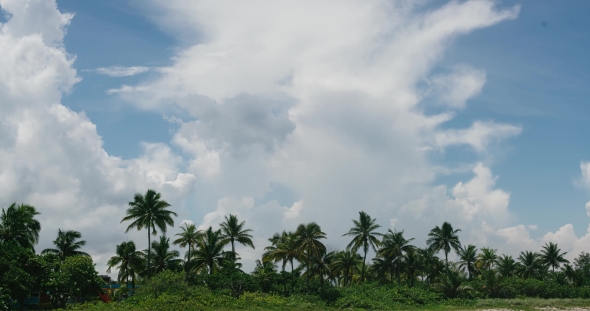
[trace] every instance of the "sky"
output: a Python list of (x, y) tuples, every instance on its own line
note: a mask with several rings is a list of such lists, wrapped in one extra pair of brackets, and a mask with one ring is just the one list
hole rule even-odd
[(237, 247), (248, 271), (276, 231), (294, 230), (298, 224), (316, 221), (328, 235), (327, 245), (342, 249), (348, 241), (344, 234), (362, 209), (377, 219), (383, 230), (402, 230), (422, 247), (430, 229), (447, 221), (461, 230), (461, 243), (496, 248), (502, 253), (517, 255), (522, 249), (537, 251), (547, 242), (557, 242), (570, 259), (590, 249), (590, 150), (587, 140), (590, 127), (590, 32), (590, 2), (583, 0), (462, 1), (408, 0), (268, 1), (118, 0), (87, 1), (65, 0), (0, 0), (0, 208), (21, 201), (39, 209), (42, 228), (38, 251), (50, 247), (58, 229), (81, 231), (100, 273), (105, 273), (106, 263), (120, 242), (133, 239), (140, 249), (147, 247), (146, 231), (124, 233), (127, 225), (119, 223), (135, 193), (155, 188), (179, 215), (166, 235), (173, 236), (182, 222), (193, 222), (201, 228), (217, 227), (226, 214), (236, 214), (253, 230), (255, 250)]

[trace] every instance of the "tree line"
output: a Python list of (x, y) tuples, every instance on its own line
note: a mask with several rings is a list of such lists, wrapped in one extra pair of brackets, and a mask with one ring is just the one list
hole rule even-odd
[[(347, 288), (367, 282), (411, 287), (418, 286), (439, 291), (452, 298), (470, 290), (470, 282), (489, 282), (484, 288), (490, 296), (496, 295), (492, 290), (500, 291), (504, 279), (532, 279), (572, 286), (585, 286), (590, 275), (590, 255), (583, 253), (570, 264), (556, 243), (546, 243), (539, 252), (523, 250), (518, 257), (498, 254), (496, 249), (461, 244), (458, 234), (460, 231), (447, 222), (430, 230), (425, 246), (419, 247), (413, 244), (414, 238), (405, 237), (404, 231), (388, 230), (383, 233), (375, 218), (362, 211), (343, 235), (352, 238), (344, 250), (329, 250), (324, 243), (328, 236), (316, 222), (301, 224), (293, 231), (282, 231), (269, 238), (263, 254), (250, 274), (242, 271), (241, 259), (236, 249), (237, 244), (255, 249), (252, 232), (236, 215), (227, 215), (217, 229), (198, 230), (194, 224), (185, 223), (180, 227), (181, 231), (172, 238), (166, 236), (167, 229), (174, 226), (173, 216), (177, 216), (158, 192), (148, 189), (144, 194), (136, 193), (120, 223), (127, 223), (126, 231), (147, 229), (148, 249), (138, 250), (133, 241), (126, 241), (116, 246), (115, 253), (108, 261), (108, 274), (117, 269), (117, 281), (132, 288), (165, 271), (183, 272), (187, 282), (229, 289), (237, 296), (245, 290), (256, 290), (285, 295), (335, 288)], [(39, 214), (33, 206), (16, 203), (1, 211), (0, 224), (0, 297), (21, 302), (32, 288), (45, 289), (51, 292), (54, 306), (64, 306), (68, 298), (91, 296), (101, 281), (89, 255), (81, 250), (86, 243), (78, 231), (59, 229), (53, 248), (47, 249), (36, 255), (34, 250), (42, 226), (36, 218)], [(76, 288), (68, 292), (67, 285), (71, 278), (88, 279), (85, 289)], [(83, 275), (74, 276), (64, 268), (88, 271)], [(187, 249), (182, 257), (172, 244)], [(448, 261), (452, 251), (457, 255), (457, 262)], [(366, 258), (371, 250), (375, 253), (375, 258)]]

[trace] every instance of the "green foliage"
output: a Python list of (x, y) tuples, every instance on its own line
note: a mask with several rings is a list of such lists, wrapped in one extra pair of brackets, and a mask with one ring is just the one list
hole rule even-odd
[(6, 243), (0, 243), (0, 284), (3, 288), (1, 294), (6, 296), (4, 300), (8, 299), (9, 297), (17, 301), (22, 301), (28, 296), (30, 288), (34, 281), (34, 279), (31, 275), (29, 269), (29, 262), (34, 255), (31, 249), (22, 247), (14, 241)]
[(366, 284), (345, 288), (340, 290), (341, 297), (334, 302), (334, 307), (341, 308), (353, 308), (376, 309), (403, 309), (405, 308), (440, 303), (443, 299), (441, 294), (415, 287), (413, 288), (402, 286), (380, 286), (376, 284)]
[(143, 297), (152, 296), (156, 298), (165, 293), (171, 295), (179, 295), (185, 297), (187, 296), (190, 290), (189, 285), (186, 281), (186, 277), (184, 272), (176, 272), (168, 270), (165, 270), (148, 280), (140, 287), (136, 291), (136, 296)]

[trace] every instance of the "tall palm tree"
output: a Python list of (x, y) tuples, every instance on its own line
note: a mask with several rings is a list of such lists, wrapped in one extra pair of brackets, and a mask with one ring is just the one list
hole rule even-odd
[(38, 241), (41, 228), (40, 222), (34, 218), (36, 216), (40, 214), (33, 206), (22, 204), (18, 205), (14, 202), (6, 209), (3, 208), (0, 217), (0, 241), (6, 242), (10, 241), (14, 241), (23, 247), (33, 249), (34, 246)]
[(68, 257), (78, 255), (91, 257), (86, 253), (78, 250), (87, 243), (83, 240), (78, 240), (82, 237), (80, 232), (72, 230), (64, 231), (58, 228), (58, 235), (56, 239), (52, 243), (57, 247), (54, 249), (46, 249), (42, 251), (42, 254), (55, 254), (59, 256), (62, 261)]
[[(177, 271), (181, 270), (182, 265), (182, 261), (179, 257), (179, 252), (176, 250), (170, 250), (169, 238), (162, 234), (159, 241), (151, 241), (151, 255), (153, 263), (152, 271), (154, 275), (165, 270)], [(144, 250), (144, 254), (146, 254), (148, 250)]]
[(392, 231), (390, 228), (387, 233), (383, 237), (381, 248), (377, 252), (377, 256), (385, 257), (390, 259), (390, 261), (394, 263), (398, 284), (401, 283), (400, 271), (402, 267), (401, 263), (403, 254), (414, 249), (415, 247), (409, 243), (415, 239), (413, 238), (407, 239), (403, 236), (404, 231)]
[[(373, 263), (371, 266), (371, 271), (376, 275), (385, 277), (387, 274), (389, 277), (389, 282), (394, 283), (394, 273), (400, 265), (399, 265), (398, 261), (402, 261), (400, 257), (377, 257), (372, 259)], [(361, 256), (355, 253), (354, 254), (359, 257), (358, 261), (359, 265), (361, 262)]]
[(193, 271), (197, 271), (203, 269), (207, 269), (210, 275), (219, 269), (226, 258), (223, 249), (226, 244), (223, 242), (221, 230), (213, 231), (212, 227), (209, 227), (204, 233), (200, 240), (196, 243), (196, 248), (193, 254)]
[(285, 271), (286, 262), (291, 264), (291, 289), (293, 292), (294, 286), (294, 266), (293, 261), (299, 258), (300, 254), (297, 243), (298, 239), (293, 232), (287, 232), (283, 231), (283, 233), (279, 235), (278, 233), (268, 240), (272, 243), (271, 246), (265, 248), (265, 252), (263, 256), (263, 260), (270, 260), (276, 262), (282, 261), (282, 271)]
[(433, 274), (432, 272), (434, 271), (440, 261), (435, 255), (434, 249), (430, 247), (420, 248), (417, 249), (419, 257), (422, 262), (423, 271), (425, 275), (427, 284), (430, 285), (431, 277)]
[[(297, 237), (296, 245), (300, 252), (301, 253), (305, 253), (307, 262), (306, 266), (306, 270), (310, 271), (311, 256), (320, 256), (325, 253), (326, 249), (325, 245), (319, 240), (326, 239), (326, 234), (322, 232), (320, 226), (313, 222), (311, 222), (306, 225), (302, 224), (299, 225), (295, 233)], [(307, 273), (306, 287), (309, 291), (309, 284), (311, 273)]]
[(249, 246), (253, 249), (255, 249), (254, 245), (252, 241), (251, 229), (244, 229), (245, 221), (239, 222), (237, 216), (230, 214), (229, 217), (225, 216), (225, 221), (220, 224), (221, 230), (223, 235), (222, 236), (225, 242), (231, 244), (232, 249), (232, 253), (235, 254), (235, 241), (245, 246)]
[(202, 231), (197, 230), (195, 224), (191, 224), (185, 223), (181, 228), (182, 232), (175, 234), (178, 238), (173, 241), (173, 245), (178, 245), (183, 248), (188, 246), (187, 257), (187, 263), (185, 263), (185, 267), (189, 267), (188, 263), (191, 258), (191, 250), (193, 250), (193, 246), (196, 245), (197, 241), (202, 237), (203, 233)]
[(541, 275), (543, 264), (539, 254), (529, 251), (525, 251), (520, 254), (518, 259), (518, 263), (516, 267), (516, 271), (521, 277), (525, 278), (538, 277)]
[(498, 258), (497, 263), (497, 269), (501, 276), (506, 277), (513, 277), (517, 267), (516, 261), (512, 258), (512, 256), (503, 255)]
[(343, 277), (343, 286), (345, 287), (351, 283), (351, 278), (354, 272), (354, 270), (361, 262), (362, 257), (355, 252), (347, 251), (341, 251), (336, 254), (334, 260), (331, 264), (331, 268), (333, 272), (337, 273), (341, 273)]
[(157, 235), (156, 226), (164, 233), (166, 233), (167, 226), (174, 226), (174, 222), (171, 215), (178, 216), (175, 212), (166, 209), (172, 205), (161, 199), (161, 194), (149, 188), (143, 196), (141, 193), (136, 193), (134, 197), (134, 201), (129, 202), (129, 207), (126, 212), (127, 216), (122, 219), (121, 222), (132, 220), (132, 223), (127, 227), (126, 232), (133, 228), (140, 230), (145, 227), (148, 230), (147, 275), (150, 279), (151, 263), (151, 235)]
[(377, 253), (376, 247), (380, 245), (381, 243), (378, 238), (381, 234), (375, 231), (382, 226), (376, 224), (376, 219), (372, 218), (362, 210), (359, 214), (359, 220), (352, 220), (354, 225), (347, 233), (343, 234), (343, 236), (351, 236), (353, 237), (352, 241), (348, 244), (347, 248), (355, 252), (362, 247), (364, 253), (361, 276), (361, 282), (364, 282), (366, 256), (370, 247)]
[(478, 262), (482, 269), (487, 269), (489, 273), (493, 267), (493, 266), (497, 261), (498, 257), (496, 254), (497, 250), (495, 249), (487, 248), (483, 248), (482, 247), (481, 252), (478, 256)]
[(551, 267), (553, 272), (555, 272), (555, 267), (559, 268), (560, 264), (565, 263), (569, 263), (569, 261), (563, 257), (568, 253), (566, 252), (561, 253), (561, 249), (559, 249), (557, 244), (551, 242), (546, 244), (541, 251), (541, 259), (542, 263), (546, 265), (547, 267)]
[(128, 241), (116, 246), (116, 255), (111, 257), (107, 262), (108, 266), (107, 273), (111, 273), (111, 269), (114, 267), (119, 270), (118, 277), (118, 282), (121, 283), (125, 280), (127, 285), (129, 284), (129, 278), (131, 277), (134, 288), (135, 279), (135, 275), (141, 265), (142, 257), (141, 252), (137, 251), (135, 245), (133, 241)]
[(459, 262), (461, 268), (465, 268), (468, 273), (468, 278), (471, 280), (475, 272), (475, 265), (477, 258), (477, 248), (473, 245), (469, 245), (467, 246), (462, 246), (457, 253), (460, 259)]
[(320, 282), (320, 288), (323, 288), (326, 277), (330, 277), (332, 273), (331, 268), (330, 269), (335, 253), (333, 252), (325, 252), (320, 256), (316, 256), (312, 257), (312, 266), (310, 270), (305, 273), (310, 273), (317, 276)]
[(420, 259), (419, 261), (419, 256), (414, 248), (412, 248), (405, 253), (403, 257), (403, 264), (408, 277), (410, 281), (410, 287), (413, 287), (416, 274), (416, 272), (422, 269), (422, 263)]
[(454, 230), (451, 224), (447, 222), (444, 222), (441, 228), (437, 226), (431, 230), (428, 235), (429, 237), (426, 243), (436, 251), (443, 250), (445, 254), (445, 258), (446, 268), (448, 269), (449, 265), (448, 260), (448, 255), (453, 248), (457, 253), (461, 245), (457, 233), (461, 231), (460, 229)]

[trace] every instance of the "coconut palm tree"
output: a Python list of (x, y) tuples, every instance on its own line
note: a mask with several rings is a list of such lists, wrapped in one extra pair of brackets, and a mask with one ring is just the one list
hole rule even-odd
[(419, 257), (422, 262), (423, 271), (426, 278), (427, 285), (430, 285), (431, 277), (436, 269), (433, 268), (437, 267), (440, 261), (435, 255), (434, 249), (430, 247), (424, 248), (418, 248), (417, 250)]
[(261, 260), (256, 260), (256, 265), (254, 270), (252, 274), (259, 284), (262, 291), (268, 293), (272, 287), (273, 279), (274, 275), (276, 275), (276, 266), (273, 262)]
[(445, 254), (445, 258), (446, 268), (449, 269), (448, 255), (453, 248), (457, 253), (461, 245), (457, 233), (461, 231), (460, 229), (454, 230), (451, 224), (447, 222), (444, 222), (441, 228), (437, 226), (431, 230), (428, 235), (429, 237), (426, 243), (436, 251), (443, 250)]
[(540, 254), (542, 263), (548, 267), (551, 267), (553, 272), (555, 272), (555, 267), (559, 268), (560, 264), (565, 263), (569, 263), (569, 261), (563, 257), (568, 253), (566, 252), (561, 253), (561, 249), (559, 249), (557, 244), (550, 242), (545, 244)]
[(223, 249), (226, 245), (223, 241), (221, 230), (213, 231), (212, 227), (209, 227), (204, 233), (200, 240), (196, 243), (196, 248), (193, 254), (193, 271), (195, 272), (202, 269), (207, 269), (210, 275), (219, 269), (226, 258)]
[(245, 246), (249, 246), (253, 249), (255, 249), (254, 245), (252, 241), (251, 229), (244, 229), (245, 221), (239, 222), (237, 216), (230, 214), (229, 217), (225, 216), (225, 221), (220, 224), (221, 229), (222, 233), (222, 237), (225, 243), (231, 244), (232, 249), (232, 253), (235, 254), (235, 241)]
[(132, 223), (127, 227), (126, 232), (133, 228), (140, 230), (145, 227), (148, 230), (147, 275), (149, 279), (151, 275), (151, 235), (157, 235), (156, 226), (163, 232), (161, 233), (166, 233), (167, 226), (174, 226), (174, 221), (170, 215), (178, 216), (176, 213), (167, 209), (171, 205), (161, 198), (161, 194), (149, 188), (143, 196), (141, 193), (136, 193), (134, 197), (134, 201), (129, 202), (129, 207), (126, 212), (127, 216), (122, 219), (121, 222), (132, 220)]
[(142, 258), (142, 253), (136, 250), (136, 247), (133, 241), (128, 241), (116, 246), (116, 255), (111, 257), (107, 262), (108, 266), (107, 273), (111, 273), (111, 269), (114, 267), (119, 270), (118, 277), (118, 282), (121, 283), (125, 280), (127, 285), (129, 284), (129, 279), (131, 276), (132, 282), (134, 288), (135, 279), (135, 275), (141, 265)]
[(516, 267), (517, 274), (524, 278), (537, 277), (541, 275), (543, 264), (539, 254), (529, 251), (525, 251), (520, 253), (518, 260), (519, 261)]
[(413, 287), (416, 274), (416, 272), (422, 269), (422, 263), (419, 259), (419, 256), (414, 248), (407, 250), (402, 258), (402, 262), (408, 277), (410, 281), (410, 287)]
[(359, 220), (352, 220), (354, 225), (347, 233), (343, 234), (343, 236), (351, 236), (353, 237), (352, 241), (348, 244), (347, 248), (355, 252), (362, 247), (364, 253), (361, 274), (361, 282), (364, 282), (366, 259), (367, 253), (370, 247), (377, 253), (377, 248), (381, 243), (378, 238), (381, 234), (375, 231), (382, 226), (376, 224), (376, 219), (372, 218), (362, 210), (359, 214)]
[(54, 249), (46, 249), (42, 251), (42, 254), (53, 254), (58, 255), (62, 262), (65, 258), (78, 255), (91, 257), (86, 253), (78, 250), (87, 243), (85, 242), (87, 241), (81, 240), (81, 233), (73, 230), (63, 231), (60, 229), (58, 229), (58, 235), (56, 239), (52, 243), (57, 247)]
[(497, 261), (498, 257), (496, 254), (497, 250), (496, 249), (486, 248), (485, 247), (481, 249), (481, 253), (478, 256), (478, 263), (480, 266), (480, 268), (486, 269), (490, 272), (493, 267), (493, 266)]
[[(179, 252), (176, 250), (170, 250), (169, 238), (162, 234), (159, 241), (152, 241), (151, 248), (151, 256), (153, 264), (152, 269), (152, 274), (156, 274), (161, 272), (165, 270), (177, 271), (181, 270), (182, 266), (182, 261), (179, 257)], [(144, 250), (144, 255), (147, 255), (148, 250)]]
[(183, 248), (188, 246), (188, 250), (186, 256), (187, 262), (186, 260), (185, 267), (188, 269), (191, 256), (191, 252), (199, 239), (202, 237), (203, 233), (202, 231), (198, 230), (194, 224), (185, 223), (181, 228), (182, 232), (175, 234), (178, 238), (173, 241), (173, 245), (178, 245)]
[[(326, 239), (326, 234), (322, 232), (320, 226), (313, 222), (311, 222), (305, 225), (300, 223), (295, 233), (297, 237), (296, 246), (300, 253), (304, 254), (306, 258), (306, 270), (310, 272), (311, 256), (320, 256), (325, 253), (327, 247), (319, 240)], [(311, 273), (307, 273), (306, 288), (309, 291), (309, 284)]]
[[(399, 266), (398, 261), (401, 261), (401, 258), (397, 257), (377, 257), (372, 259), (373, 263), (371, 266), (371, 270), (374, 275), (383, 276), (381, 277), (389, 276), (389, 282), (394, 283), (394, 272), (398, 269), (395, 269)], [(355, 253), (359, 258), (357, 266), (361, 264), (361, 256)]]
[[(282, 271), (284, 275), (286, 264), (291, 263), (291, 279), (292, 291), (294, 286), (293, 281), (293, 260), (299, 257), (299, 253), (296, 244), (296, 238), (292, 232), (286, 233), (288, 232), (284, 231), (280, 235), (277, 233), (271, 238), (268, 240), (273, 244), (265, 248), (265, 252), (263, 255), (263, 261), (282, 262)], [(284, 293), (286, 296), (286, 282), (284, 282)]]
[(503, 255), (498, 258), (497, 263), (497, 269), (499, 274), (504, 277), (510, 277), (514, 276), (515, 270), (516, 272), (517, 265), (516, 261), (512, 258), (512, 256)]
[(477, 260), (477, 248), (473, 245), (467, 245), (469, 246), (464, 246), (458, 250), (457, 254), (459, 255), (459, 263), (461, 268), (465, 268), (468, 273), (468, 277), (470, 281), (475, 273), (476, 267), (475, 265)]
[(377, 251), (377, 255), (383, 257), (388, 258), (394, 264), (396, 276), (397, 276), (398, 284), (401, 283), (400, 271), (402, 266), (401, 263), (403, 254), (415, 248), (415, 247), (409, 243), (415, 239), (413, 238), (407, 239), (403, 236), (404, 231), (392, 231), (390, 228), (387, 233), (383, 237), (381, 244), (381, 248)]
[(311, 273), (312, 276), (316, 275), (320, 282), (320, 288), (323, 288), (325, 279), (330, 277), (332, 273), (330, 266), (334, 259), (335, 252), (325, 252), (319, 256), (312, 256), (312, 264), (310, 270), (305, 272), (306, 274)]
[(335, 273), (341, 273), (343, 277), (343, 287), (350, 285), (352, 276), (356, 267), (361, 263), (362, 257), (355, 252), (347, 251), (341, 251), (334, 255), (334, 260), (331, 264), (331, 270)]
[(36, 216), (40, 214), (33, 206), (22, 204), (18, 205), (15, 202), (6, 209), (3, 208), (0, 217), (0, 241), (6, 242), (13, 241), (23, 247), (33, 249), (34, 245), (37, 244), (41, 227), (40, 222), (34, 218)]

